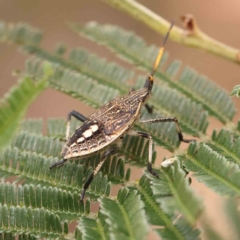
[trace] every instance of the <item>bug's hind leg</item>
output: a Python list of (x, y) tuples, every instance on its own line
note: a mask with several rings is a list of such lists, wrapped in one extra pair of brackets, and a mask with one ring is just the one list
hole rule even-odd
[(68, 114), (67, 121), (66, 136), (66, 140), (68, 140), (69, 139), (70, 125), (71, 118), (72, 116), (76, 118), (78, 120), (82, 122), (86, 121), (87, 119), (87, 118), (78, 112), (74, 110), (72, 111)]
[(175, 122), (179, 140), (180, 141), (188, 143), (196, 141), (197, 140), (191, 139), (184, 139), (179, 124), (178, 119), (174, 117), (163, 117), (159, 118), (146, 120), (142, 120), (139, 122), (144, 123), (150, 123), (167, 122)]
[(50, 170), (55, 167), (63, 165), (67, 160), (65, 159), (63, 159), (59, 161), (52, 164), (49, 168)]
[(118, 146), (114, 146), (116, 147), (113, 147), (109, 149), (104, 153), (103, 157), (99, 163), (90, 176), (84, 185), (80, 196), (80, 201), (83, 201), (85, 194), (86, 191), (94, 178), (97, 174), (101, 168), (103, 164), (107, 158), (109, 156), (116, 152), (119, 147)]

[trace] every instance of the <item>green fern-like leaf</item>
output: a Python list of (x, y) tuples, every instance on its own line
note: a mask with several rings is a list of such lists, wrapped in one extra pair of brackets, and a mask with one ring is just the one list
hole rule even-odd
[[(91, 173), (91, 169), (88, 170), (81, 165), (77, 165), (74, 163), (69, 163), (63, 166), (62, 168), (53, 170), (50, 173), (49, 167), (52, 162), (58, 161), (58, 158), (48, 157), (44, 156), (35, 152), (23, 152), (15, 147), (16, 148), (8, 148), (0, 158), (1, 167), (0, 168), (0, 176), (6, 178), (10, 176), (14, 175), (18, 176), (18, 181), (25, 179), (25, 183), (40, 184), (44, 186), (60, 187), (65, 190), (68, 190), (74, 192), (79, 192), (82, 187), (82, 185), (85, 180), (89, 175)], [(109, 194), (110, 183), (108, 183), (107, 179), (99, 174), (92, 184), (90, 189), (87, 193), (96, 198), (101, 194)]]
[(47, 210), (42, 209), (34, 209), (28, 208), (24, 206), (23, 207), (19, 206), (15, 207), (0, 204), (0, 213), (1, 211), (0, 220), (0, 225), (2, 232), (7, 232), (11, 231), (13, 233), (27, 233), (31, 231), (33, 236), (38, 238), (45, 237), (55, 238), (59, 236), (63, 233), (63, 228), (60, 221), (59, 216), (55, 215)]
[(66, 220), (70, 221), (75, 220), (85, 213), (84, 208), (84, 204), (79, 201), (79, 194), (66, 191), (56, 187), (49, 187), (38, 185), (28, 184), (16, 186), (15, 184), (1, 183), (0, 186), (0, 202), (2, 205), (6, 204), (10, 204), (15, 207), (20, 206), (30, 207), (33, 209), (43, 209), (48, 210), (55, 214), (59, 216), (61, 220)]
[(42, 32), (37, 29), (32, 27), (28, 24), (24, 23), (10, 24), (6, 24), (5, 22), (1, 21), (0, 24), (0, 41), (4, 41), (11, 42), (24, 45), (38, 45), (40, 42), (42, 38)]
[(98, 240), (105, 239), (109, 239), (108, 234), (108, 232), (105, 226), (106, 226), (105, 220), (104, 216), (100, 213), (98, 213), (98, 219), (95, 219), (83, 216), (80, 220), (78, 225), (75, 231), (75, 238), (80, 240), (100, 239)]
[(22, 127), (20, 127), (22, 131), (24, 131), (32, 133), (41, 134), (43, 129), (43, 123), (42, 119), (26, 119), (22, 121), (21, 126)]
[[(131, 193), (127, 188), (124, 188), (119, 191), (116, 202), (106, 198), (100, 199), (101, 209), (101, 213), (106, 216), (106, 223), (109, 229), (109, 235), (111, 239), (133, 239), (131, 240), (138, 239), (145, 239), (149, 229), (147, 223), (144, 211), (143, 210), (143, 204), (136, 192), (132, 191)], [(112, 224), (115, 220), (119, 224)], [(139, 231), (135, 231), (136, 228)]]
[[(126, 188), (122, 188), (118, 193), (117, 199), (113, 200), (106, 198), (102, 198), (100, 201), (101, 207), (100, 212), (98, 215), (98, 219), (93, 219), (82, 217), (80, 221), (79, 229), (82, 233), (80, 239), (90, 239), (89, 236), (93, 237), (97, 239), (133, 239), (131, 240), (140, 239), (146, 239), (147, 234), (149, 229), (143, 208), (143, 204), (140, 198), (135, 191), (130, 191)], [(137, 227), (138, 231), (134, 231)], [(79, 236), (79, 232), (75, 233)], [(112, 224), (114, 222), (117, 224)]]
[(46, 78), (38, 82), (34, 82), (30, 77), (24, 77), (19, 81), (17, 85), (13, 87), (0, 103), (0, 150), (9, 144), (14, 135), (18, 129), (21, 121), (27, 109), (34, 99), (45, 89), (47, 85)]
[[(144, 175), (140, 180), (139, 184), (137, 187), (138, 193), (139, 193), (144, 204), (144, 208), (148, 218), (149, 223), (156, 226), (165, 227), (160, 230), (155, 230), (160, 234), (161, 238), (166, 239), (198, 239), (199, 234), (199, 230), (194, 228), (185, 220), (181, 217), (176, 222), (176, 215), (168, 210), (165, 212), (166, 209), (163, 209), (156, 200), (153, 192), (151, 183), (149, 179)], [(169, 197), (168, 200), (173, 200), (174, 202), (173, 195), (173, 190), (169, 195), (169, 190), (167, 195), (162, 195), (163, 201), (165, 197)], [(163, 185), (166, 189), (168, 184), (165, 182)], [(176, 194), (181, 196), (182, 195), (181, 191)], [(177, 204), (176, 202), (173, 204)]]
[(152, 179), (152, 187), (155, 198), (161, 205), (165, 212), (169, 213), (169, 215), (173, 214), (177, 211), (181, 212), (188, 222), (193, 225), (196, 221), (201, 212), (201, 201), (195, 196), (193, 192), (189, 187), (189, 183), (187, 178), (185, 178), (186, 173), (180, 168), (180, 164), (177, 159), (171, 167), (165, 168), (161, 171), (162, 175), (160, 180), (156, 179)]
[(239, 166), (232, 162), (227, 161), (227, 159), (209, 146), (203, 143), (198, 144), (194, 143), (189, 146), (188, 151), (186, 158), (184, 162), (188, 171), (194, 172), (194, 176), (200, 181), (204, 183), (215, 191), (222, 195), (235, 196), (240, 196), (240, 184), (238, 180), (240, 172)]
[[(85, 210), (77, 203), (79, 191), (83, 182), (82, 172), (83, 168), (73, 163), (69, 163), (49, 174), (49, 166), (53, 159), (51, 155), (59, 154), (60, 145), (58, 150), (54, 147), (59, 141), (50, 137), (45, 137), (31, 133), (21, 132), (12, 143), (13, 149), (9, 148), (2, 157), (1, 166), (1, 176), (19, 175), (21, 179), (25, 179), (25, 185), (22, 189), (20, 185), (17, 190), (15, 186), (2, 184), (1, 189), (8, 194), (3, 194), (0, 200), (3, 205), (6, 202), (12, 202), (13, 206), (17, 206), (20, 204), (37, 208), (43, 208), (53, 213), (58, 215), (60, 219), (67, 219), (68, 221), (75, 218)], [(131, 146), (129, 152), (125, 150), (122, 154), (128, 156), (141, 149), (143, 145), (147, 146), (145, 142), (136, 141), (137, 137), (129, 137), (124, 142), (125, 146)], [(96, 197), (96, 189), (100, 189), (98, 192), (109, 194), (109, 190), (105, 190), (100, 173), (88, 189), (88, 196)], [(60, 135), (64, 133), (63, 125), (65, 125), (63, 120), (56, 119), (50, 121), (48, 127), (50, 135), (56, 134)], [(168, 221), (163, 221), (161, 225), (169, 227), (172, 220), (168, 218)], [(113, 171), (107, 163), (103, 170)], [(32, 184), (42, 184), (35, 189)], [(167, 213), (162, 212), (163, 216), (168, 217)], [(181, 232), (176, 235), (185, 236)], [(147, 155), (143, 151), (138, 154), (140, 154)], [(44, 153), (42, 154), (36, 154), (37, 151)], [(157, 208), (159, 208), (159, 204), (155, 202)], [(173, 230), (173, 237), (177, 234)], [(81, 163), (85, 164), (87, 161), (85, 160)], [(74, 180), (76, 175), (78, 182)], [(179, 232), (177, 225), (175, 230)], [(33, 127), (29, 125), (30, 131)], [(171, 227), (168, 233), (172, 232)], [(141, 162), (139, 166), (144, 166)], [(135, 160), (134, 164), (138, 164)], [(85, 176), (89, 174), (88, 171)], [(106, 180), (105, 184), (108, 185)], [(75, 121), (75, 125), (78, 123)]]
[[(142, 190), (140, 194), (141, 198), (141, 201), (137, 194), (138, 190), (133, 191), (123, 187), (119, 192), (116, 200), (112, 200), (105, 198), (101, 199), (100, 204), (101, 204), (100, 211), (98, 214), (98, 218), (81, 217), (80, 223), (75, 232), (76, 239), (91, 239), (95, 238), (102, 239), (146, 239), (145, 237), (148, 230), (148, 226), (143, 216), (138, 216), (144, 214), (144, 212), (139, 212), (138, 204), (144, 205), (144, 209), (151, 224), (164, 226), (164, 228), (160, 230), (156, 230), (160, 235), (162, 239), (199, 239), (199, 230), (193, 228), (183, 219), (177, 220), (173, 226), (171, 218), (160, 210), (157, 203), (152, 199), (148, 202), (142, 195)], [(145, 196), (151, 197), (147, 189)], [(132, 228), (135, 229), (137, 225), (138, 231), (133, 232)], [(147, 188), (152, 189), (145, 185), (145, 189)], [(160, 212), (161, 218), (158, 217)], [(137, 213), (134, 212), (138, 209)]]
[(240, 162), (240, 157), (239, 159), (240, 153), (240, 139), (238, 135), (233, 133), (234, 132), (224, 129), (223, 129), (218, 133), (215, 131), (213, 131), (212, 137), (212, 141), (214, 142), (207, 144), (216, 151), (221, 154), (229, 161), (237, 163), (239, 166)]
[(238, 223), (240, 219), (239, 210), (239, 200), (235, 198), (236, 199), (231, 198), (233, 199), (229, 199), (225, 200), (224, 205), (225, 211), (224, 211), (226, 214), (228, 222), (229, 221), (234, 233), (234, 238), (238, 239), (240, 236), (240, 232)]
[(235, 96), (239, 98), (240, 96), (240, 85), (236, 85), (236, 87), (235, 85), (232, 91), (231, 90), (230, 96), (232, 96), (237, 95)]
[(175, 226), (181, 234), (176, 236), (171, 232), (167, 229), (157, 229), (156, 231), (158, 234), (162, 239), (181, 239), (186, 240), (184, 239), (190, 240), (195, 239), (199, 240), (200, 238), (200, 231), (197, 229), (192, 228), (186, 221), (185, 219), (181, 218), (179, 218), (174, 224)]

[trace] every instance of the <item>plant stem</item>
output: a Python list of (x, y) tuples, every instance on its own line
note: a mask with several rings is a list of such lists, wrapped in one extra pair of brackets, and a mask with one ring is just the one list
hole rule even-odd
[[(220, 42), (210, 37), (203, 32), (199, 29), (194, 18), (190, 15), (182, 16), (182, 20), (185, 24), (186, 29), (182, 29), (174, 25), (169, 38), (174, 41), (182, 44), (188, 46), (197, 48), (218, 56), (232, 61), (240, 65), (240, 53), (239, 49), (236, 49)], [(141, 21), (154, 30), (160, 34), (165, 35), (170, 26), (170, 22), (161, 17), (144, 6), (134, 0), (102, 0), (105, 2), (114, 7), (122, 10), (126, 12), (135, 18)], [(187, 19), (187, 23), (185, 22)]]

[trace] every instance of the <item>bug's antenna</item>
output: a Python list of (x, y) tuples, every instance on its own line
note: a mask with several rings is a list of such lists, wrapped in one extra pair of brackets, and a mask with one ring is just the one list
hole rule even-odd
[(163, 55), (164, 49), (168, 38), (171, 30), (174, 24), (174, 19), (171, 24), (169, 29), (168, 30), (167, 34), (166, 34), (162, 45), (159, 50), (158, 55), (155, 61), (152, 72), (151, 71), (151, 76), (153, 76), (154, 75), (156, 70)]
[(148, 77), (144, 86), (144, 87), (149, 89), (149, 91), (151, 91), (153, 83), (153, 77), (159, 64), (159, 62), (160, 62), (163, 55), (164, 49), (168, 38), (171, 30), (174, 24), (174, 20), (173, 20), (164, 39), (162, 46), (160, 48), (156, 59), (151, 73), (149, 77)]

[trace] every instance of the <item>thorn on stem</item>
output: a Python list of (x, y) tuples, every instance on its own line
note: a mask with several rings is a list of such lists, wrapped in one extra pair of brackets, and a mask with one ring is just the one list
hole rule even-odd
[(184, 14), (186, 15), (181, 16), (181, 19), (184, 26), (188, 33), (188, 35), (191, 35), (196, 34), (197, 30), (198, 30), (198, 26), (197, 26), (195, 18), (194, 19), (193, 15), (189, 14)]

